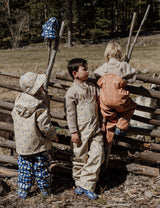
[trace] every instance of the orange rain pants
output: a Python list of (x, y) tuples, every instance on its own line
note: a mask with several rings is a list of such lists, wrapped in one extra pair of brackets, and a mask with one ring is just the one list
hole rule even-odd
[(115, 128), (116, 127), (121, 128), (119, 129), (127, 130), (129, 125), (129, 122), (133, 114), (136, 107), (136, 103), (129, 97), (129, 92), (125, 88), (127, 84), (122, 78), (115, 74), (106, 74), (99, 79), (97, 83), (100, 88), (100, 108), (103, 119), (106, 125), (106, 143), (111, 143), (113, 139)]

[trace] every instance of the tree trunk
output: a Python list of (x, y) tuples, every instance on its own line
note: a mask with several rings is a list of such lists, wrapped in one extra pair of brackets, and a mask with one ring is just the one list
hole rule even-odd
[(69, 22), (68, 23), (68, 46), (71, 47), (72, 47), (72, 32), (73, 34), (72, 20), (73, 15), (72, 12), (72, 6), (73, 0), (68, 0), (68, 9), (69, 13), (68, 18)]

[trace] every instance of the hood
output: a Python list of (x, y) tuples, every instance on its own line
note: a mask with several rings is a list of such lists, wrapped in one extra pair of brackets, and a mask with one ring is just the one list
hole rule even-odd
[(15, 111), (19, 114), (19, 116), (26, 118), (30, 117), (33, 114), (40, 104), (42, 104), (42, 100), (38, 100), (38, 99), (28, 94), (24, 93), (18, 95), (15, 101), (15, 105), (14, 107)]
[(31, 72), (28, 72), (26, 73), (20, 77), (20, 86), (24, 92), (25, 92), (31, 95), (35, 95), (40, 88), (45, 82), (46, 78), (46, 75), (44, 74), (39, 74)]

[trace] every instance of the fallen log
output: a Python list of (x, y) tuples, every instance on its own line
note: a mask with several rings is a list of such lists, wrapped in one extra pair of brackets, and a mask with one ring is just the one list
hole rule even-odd
[[(149, 143), (139, 140), (127, 137), (123, 137), (117, 136), (118, 137), (114, 137), (114, 140), (115, 144), (119, 144), (117, 145), (121, 144), (132, 149), (138, 149), (142, 151), (147, 150), (160, 151), (160, 144), (153, 143)], [(119, 143), (119, 141), (123, 142), (124, 143)], [(126, 142), (126, 146), (125, 144)]]
[(0, 130), (2, 130), (12, 132), (14, 133), (14, 128), (12, 123), (1, 122), (0, 120)]
[(146, 118), (136, 115), (133, 114), (132, 118), (130, 119), (134, 120), (144, 123), (153, 125), (158, 126), (160, 126), (160, 120), (158, 120)]
[(7, 110), (12, 110), (14, 106), (14, 103), (4, 101), (0, 101), (0, 108)]
[[(144, 123), (153, 125), (158, 126), (160, 126), (160, 121), (158, 120), (145, 118), (140, 116), (134, 115), (132, 117), (133, 120), (139, 121)], [(66, 119), (65, 113), (57, 112), (58, 111), (54, 112), (50, 112), (52, 118), (63, 120), (67, 120)], [(11, 115), (11, 112), (7, 110), (0, 109), (0, 113), (6, 115)], [(55, 125), (59, 127), (66, 128), (67, 128), (67, 123), (63, 124), (64, 123), (58, 124), (58, 122), (54, 122)]]
[(11, 116), (11, 111), (7, 110), (0, 109), (0, 114), (8, 115)]
[(13, 73), (4, 72), (0, 72), (0, 75), (9, 77), (14, 78), (18, 78), (19, 79), (21, 75), (20, 75)]
[(0, 147), (2, 147), (11, 149), (15, 150), (16, 148), (15, 141), (9, 140), (2, 137), (0, 137)]
[(17, 170), (13, 169), (11, 169), (0, 166), (0, 178), (4, 178), (17, 177), (18, 175), (18, 174)]
[(155, 150), (160, 151), (160, 144), (150, 143), (152, 144), (147, 144), (149, 145), (145, 144), (146, 147), (150, 148), (150, 150)]
[(0, 162), (3, 163), (7, 163), (17, 165), (17, 158), (16, 160), (13, 156), (5, 155), (0, 155)]
[[(147, 89), (141, 86), (142, 87), (130, 86), (132, 85), (127, 85), (126, 89), (130, 91), (128, 92), (135, 94), (144, 96), (154, 98), (158, 98), (159, 100), (160, 96), (160, 92), (159, 91)], [(57, 73), (56, 74), (56, 78), (59, 79), (69, 81), (73, 81), (69, 74), (65, 72), (61, 71)], [(96, 83), (96, 80), (98, 79), (94, 78), (89, 78), (88, 80), (92, 82)]]
[(135, 135), (141, 135), (155, 137), (160, 137), (160, 130), (156, 129), (148, 129), (136, 127), (129, 127), (127, 131), (128, 134)]
[(15, 85), (14, 85), (3, 83), (1, 81), (0, 86), (0, 87), (5, 88), (11, 90), (22, 92), (22, 90), (19, 86)]
[(160, 99), (160, 91), (149, 89), (147, 89), (141, 86), (142, 87), (130, 86), (132, 85), (128, 85), (127, 84), (126, 89), (130, 91), (129, 92), (134, 94), (141, 95), (147, 97), (153, 98)]
[[(160, 109), (157, 109), (145, 106), (137, 105), (136, 107), (136, 111), (137, 110), (150, 113), (154, 114), (158, 114), (156, 115), (160, 114)], [(0, 108), (4, 109), (5, 110), (12, 110), (14, 105), (14, 103), (4, 101), (0, 101)], [(65, 114), (60, 112), (50, 112), (52, 117), (55, 118), (65, 120), (66, 118)], [(60, 99), (56, 98), (56, 100), (59, 100), (57, 101), (62, 102), (62, 99), (64, 102), (64, 99), (62, 98)], [(10, 113), (6, 111), (6, 114), (8, 114)]]
[(58, 71), (60, 72), (56, 72), (56, 79), (58, 79), (68, 81), (73, 82), (73, 78), (70, 76), (68, 72), (64, 71)]
[[(119, 160), (115, 162), (115, 160), (110, 160), (109, 165), (108, 163), (108, 168), (111, 170), (126, 172), (128, 172), (136, 174), (144, 175), (148, 176), (155, 177), (159, 176), (159, 168), (155, 168), (147, 166), (136, 164), (137, 163), (126, 164), (123, 162), (122, 164)], [(60, 164), (56, 163), (58, 164), (51, 164), (50, 168), (52, 173), (58, 173), (70, 175), (72, 174), (72, 166), (69, 167), (67, 163), (67, 167), (65, 164)], [(105, 177), (105, 174), (104, 176), (101, 177)]]
[[(150, 124), (156, 126), (160, 126), (160, 121), (158, 120), (145, 118), (137, 115), (133, 115), (131, 119), (134, 120), (148, 124)], [(65, 120), (66, 120), (66, 118), (65, 113), (57, 112), (57, 111), (55, 112), (50, 112), (51, 117), (56, 119)], [(0, 113), (6, 115), (11, 115), (11, 111), (0, 109)], [(56, 126), (60, 126), (64, 128), (67, 128), (67, 124), (62, 124), (60, 125), (56, 124)]]
[[(0, 101), (0, 108), (3, 108), (1, 109), (0, 109), (0, 113), (9, 115), (11, 114), (10, 110), (11, 112), (14, 106), (14, 103), (4, 101)], [(59, 119), (66, 120), (66, 118), (65, 113), (60, 112), (56, 111), (52, 112), (51, 110), (50, 115), (51, 113), (51, 117)]]
[(159, 78), (148, 77), (143, 75), (144, 74), (137, 74), (136, 77), (136, 79), (144, 82), (155, 84), (160, 85), (160, 81)]
[(136, 108), (136, 110), (142, 111), (154, 114), (160, 114), (160, 109), (153, 108), (145, 106), (137, 105)]
[[(143, 81), (143, 82), (155, 84), (160, 85), (160, 80), (157, 78), (149, 77), (143, 74), (137, 74), (136, 76), (136, 80)], [(56, 78), (59, 79), (65, 80), (66, 78), (66, 74), (67, 76), (67, 81), (73, 81), (73, 80), (68, 73), (67, 73), (63, 71), (60, 71), (56, 73)], [(13, 78), (19, 79), (21, 75), (13, 73), (3, 72), (1, 70), (0, 74), (1, 76), (5, 76)], [(49, 82), (49, 86), (53, 86), (55, 84), (54, 81), (52, 82), (53, 81)], [(64, 88), (69, 87), (66, 85), (64, 85)]]
[[(20, 87), (16, 85), (12, 85), (4, 83), (0, 83), (0, 87), (5, 88), (11, 90), (18, 91), (19, 92), (23, 92), (21, 88)], [(50, 100), (63, 103), (64, 101), (64, 97), (57, 96), (56, 94), (51, 94), (53, 95), (48, 95), (50, 96)]]
[[(135, 127), (129, 127), (127, 132), (130, 134), (134, 135), (138, 135), (136, 134), (140, 135), (149, 136), (156, 137), (160, 137), (160, 130), (155, 129), (151, 130), (153, 129), (147, 129)], [(14, 133), (14, 128), (12, 123), (10, 123), (0, 122), (0, 130), (9, 131)], [(54, 121), (53, 124), (61, 128), (67, 128), (66, 124), (59, 122)]]
[[(61, 89), (65, 89), (64, 90), (70, 86), (64, 84), (58, 83), (57, 84), (57, 80), (53, 80), (49, 82), (49, 86), (52, 87)], [(0, 72), (0, 75), (8, 77), (13, 78), (19, 79), (21, 76), (21, 75), (10, 73), (4, 72)]]
[(135, 174), (147, 175), (148, 176), (155, 177), (159, 176), (159, 168), (155, 168), (147, 166), (141, 165), (134, 163), (130, 163), (132, 164), (127, 164), (126, 167), (128, 172), (131, 172)]
[(160, 162), (160, 153), (157, 153), (149, 151), (144, 151), (146, 152), (136, 152), (134, 155), (135, 158), (141, 160), (154, 163), (159, 164)]

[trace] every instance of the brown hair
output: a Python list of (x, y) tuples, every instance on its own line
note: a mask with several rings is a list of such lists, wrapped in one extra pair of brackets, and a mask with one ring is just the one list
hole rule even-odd
[(72, 75), (73, 71), (76, 71), (77, 72), (79, 68), (79, 66), (81, 66), (85, 67), (87, 63), (88, 62), (84, 59), (80, 58), (73, 58), (75, 59), (71, 59), (68, 64), (68, 71), (72, 78), (74, 79), (73, 74)]

